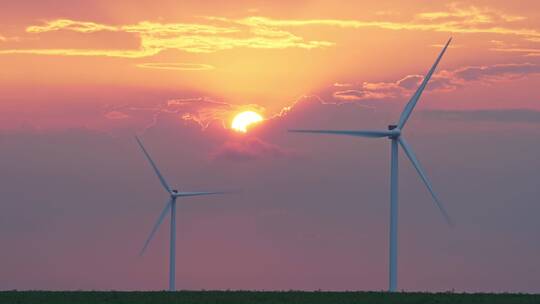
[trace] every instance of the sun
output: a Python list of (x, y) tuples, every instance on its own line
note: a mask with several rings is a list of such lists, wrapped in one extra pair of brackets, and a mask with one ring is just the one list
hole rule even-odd
[(231, 128), (236, 131), (244, 133), (248, 132), (247, 131), (247, 127), (252, 124), (259, 122), (263, 120), (263, 117), (259, 114), (255, 112), (251, 111), (245, 111), (236, 115), (233, 120), (231, 124)]

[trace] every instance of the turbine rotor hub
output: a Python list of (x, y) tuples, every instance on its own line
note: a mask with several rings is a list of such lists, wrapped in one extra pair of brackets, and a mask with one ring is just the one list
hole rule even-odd
[(401, 129), (396, 125), (389, 125), (388, 128), (389, 132), (390, 130), (392, 134), (388, 136), (390, 137), (388, 138), (398, 138), (401, 134)]

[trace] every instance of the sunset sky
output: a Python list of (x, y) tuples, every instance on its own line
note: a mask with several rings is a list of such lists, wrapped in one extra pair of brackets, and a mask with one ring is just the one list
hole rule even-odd
[[(383, 290), (387, 279), (389, 148), (387, 141), (289, 134), (287, 128), (378, 129), (393, 123), (450, 36), (453, 40), (412, 116), (406, 132), (443, 202), (456, 222), (454, 229), (445, 224), (413, 169), (401, 154), (400, 190), (399, 287), (405, 290), (511, 291), (540, 292), (539, 186), (540, 118), (540, 2), (534, 1), (173, 1), (167, 0), (137, 1), (1, 0), (0, 26), (0, 289), (97, 289), (142, 290), (167, 288), (168, 232), (163, 226), (144, 257), (137, 255), (167, 198), (132, 137), (139, 134), (171, 183), (183, 190), (243, 189), (240, 194), (178, 202), (177, 289), (276, 289)], [(265, 119), (243, 132), (230, 129), (234, 116), (244, 111), (254, 111)]]

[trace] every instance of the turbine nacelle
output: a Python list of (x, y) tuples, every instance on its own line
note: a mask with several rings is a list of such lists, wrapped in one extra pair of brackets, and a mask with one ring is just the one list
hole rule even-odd
[(178, 190), (174, 189), (173, 189), (169, 192), (170, 194), (171, 200), (177, 201), (176, 200), (177, 197), (178, 199), (180, 192)]

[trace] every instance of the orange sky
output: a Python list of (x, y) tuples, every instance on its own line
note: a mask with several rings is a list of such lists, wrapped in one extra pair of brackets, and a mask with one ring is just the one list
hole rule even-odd
[[(444, 108), (538, 108), (539, 91), (530, 89), (539, 84), (537, 63), (540, 57), (539, 3), (532, 1), (516, 4), (503, 1), (473, 1), (461, 2), (389, 1), (385, 2), (317, 1), (274, 2), (260, 1), (209, 2), (191, 1), (139, 1), (135, 4), (127, 1), (80, 1), (43, 1), (36, 3), (23, 1), (4, 6), (0, 16), (0, 78), (5, 104), (9, 103), (12, 111), (34, 104), (60, 106), (65, 95), (100, 91), (107, 104), (118, 104), (124, 93), (133, 89), (155, 91), (190, 91), (236, 105), (255, 104), (265, 108), (267, 117), (290, 105), (302, 95), (332, 91), (344, 91), (333, 84), (345, 84), (356, 89), (364, 83), (395, 83), (409, 75), (422, 75), (431, 64), (441, 45), (452, 35), (454, 41), (438, 72), (450, 72), (470, 67), (514, 66), (510, 72), (497, 70), (473, 81), (461, 79), (459, 87), (444, 91), (437, 106)], [(499, 83), (515, 91), (498, 92)], [(70, 103), (84, 103), (71, 97)], [(339, 100), (362, 100), (354, 97)], [(369, 93), (381, 99), (386, 96)]]

